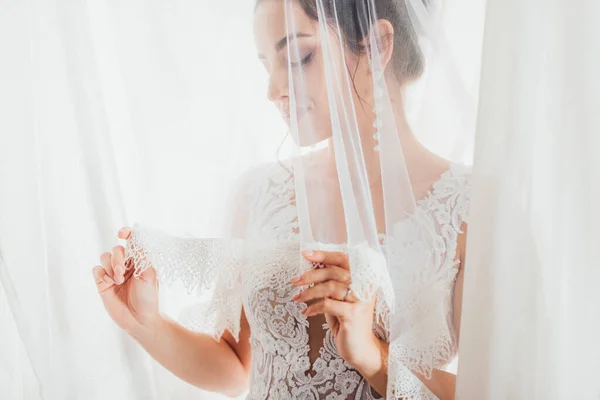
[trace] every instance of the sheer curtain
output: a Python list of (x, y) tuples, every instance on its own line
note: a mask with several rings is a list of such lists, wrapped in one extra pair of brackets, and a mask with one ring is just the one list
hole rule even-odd
[(474, 194), (470, 219), (460, 347), (458, 399), (600, 399), (600, 295), (600, 263), (598, 256), (600, 213), (600, 163), (598, 157), (600, 146), (600, 47), (599, 2), (591, 0), (562, 1), (510, 0), (488, 0), (474, 170)]
[[(177, 381), (109, 320), (96, 293), (90, 270), (100, 254), (116, 244), (115, 230), (140, 218), (177, 230), (182, 224), (198, 226), (198, 234), (209, 221), (194, 221), (194, 207), (207, 206), (222, 177), (211, 170), (211, 150), (194, 146), (193, 135), (212, 134), (216, 142), (253, 147), (262, 158), (273, 159), (273, 149), (254, 140), (264, 134), (286, 132), (273, 117), (277, 111), (264, 100), (265, 78), (258, 63), (246, 62), (255, 56), (252, 38), (238, 33), (249, 30), (252, 2), (118, 0), (1, 0), (0, 5), (0, 301), (0, 397), (11, 399), (126, 399), (219, 398)], [(599, 263), (597, 257), (600, 192), (600, 113), (600, 50), (599, 3), (594, 0), (557, 1), (521, 0), (488, 0), (474, 173), (475, 187), (470, 224), (459, 369), (458, 397), (462, 399), (591, 399), (600, 397)], [(176, 208), (165, 191), (183, 192)], [(206, 34), (218, 31), (219, 40)]]
[[(91, 271), (102, 253), (117, 244), (116, 229), (142, 219), (163, 227), (198, 226), (199, 233), (208, 221), (194, 221), (194, 208), (208, 206), (220, 180), (237, 171), (211, 171), (211, 150), (194, 146), (194, 135), (214, 135), (215, 145), (253, 146), (256, 154), (272, 159), (277, 149), (263, 146), (253, 128), (283, 136), (286, 130), (274, 123), (276, 112), (266, 101), (264, 73), (259, 63), (245, 62), (256, 57), (251, 35), (239, 36), (240, 31), (251, 32), (252, 2), (240, 2), (234, 8), (224, 2), (168, 1), (65, 1), (29, 0), (0, 2), (0, 205), (0, 397), (10, 399), (121, 399), (220, 398), (218, 394), (203, 392), (179, 381), (163, 369), (109, 319), (96, 292)], [(171, 196), (163, 195), (171, 190), (182, 194), (176, 207)], [(240, 170), (246, 160), (239, 159)]]

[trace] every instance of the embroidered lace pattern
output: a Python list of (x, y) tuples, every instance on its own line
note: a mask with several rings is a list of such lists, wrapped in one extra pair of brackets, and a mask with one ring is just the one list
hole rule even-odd
[[(181, 280), (189, 291), (215, 290), (210, 304), (186, 323), (189, 328), (210, 333), (217, 339), (228, 329), (238, 341), (242, 306), (251, 329), (252, 365), (248, 400), (304, 399), (309, 400), (359, 399), (364, 400), (381, 398), (355, 369), (340, 357), (333, 336), (326, 323), (322, 325), (322, 345), (316, 358), (311, 360), (309, 327), (311, 320), (299, 313), (307, 304), (292, 302), (292, 296), (301, 290), (290, 282), (290, 277), (313, 267), (300, 255), (293, 178), (284, 170), (275, 164), (266, 167), (252, 183), (253, 197), (247, 228), (249, 239), (181, 239), (137, 225), (128, 243), (126, 257), (134, 259), (137, 276), (150, 266), (156, 268), (161, 283)], [(418, 203), (418, 221), (429, 225), (434, 245), (425, 244), (403, 226), (403, 235), (379, 236), (389, 264), (396, 264), (391, 279), (394, 283), (395, 305), (405, 324), (400, 335), (395, 335), (389, 348), (387, 398), (411, 400), (436, 398), (413, 373), (429, 377), (433, 368), (442, 368), (455, 358), (457, 349), (456, 340), (451, 320), (453, 283), (457, 275), (456, 246), (461, 224), (467, 218), (469, 189), (467, 168), (454, 164), (439, 180), (428, 195)], [(389, 296), (381, 286), (378, 292), (373, 330), (380, 338), (389, 342)], [(380, 262), (377, 257), (369, 258), (368, 252), (350, 253), (351, 265), (360, 262)], [(358, 293), (368, 279), (357, 278), (360, 269), (351, 270)], [(409, 267), (426, 265), (426, 269)]]

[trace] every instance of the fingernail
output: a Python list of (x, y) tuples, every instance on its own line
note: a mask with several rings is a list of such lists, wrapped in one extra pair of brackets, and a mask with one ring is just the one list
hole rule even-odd
[(117, 284), (119, 284), (123, 283), (124, 279), (121, 275), (115, 275), (115, 277), (114, 277)]
[(296, 295), (292, 296), (292, 300), (295, 301), (298, 299), (299, 295), (300, 294), (294, 294)]
[(115, 267), (117, 274), (122, 275), (124, 274), (125, 270), (124, 266), (119, 264)]
[(313, 256), (313, 254), (314, 254), (312, 250), (306, 250), (308, 251), (304, 251), (303, 254), (308, 257)]

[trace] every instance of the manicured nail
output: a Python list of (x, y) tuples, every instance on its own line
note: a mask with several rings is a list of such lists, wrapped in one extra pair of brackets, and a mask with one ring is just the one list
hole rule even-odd
[(303, 253), (306, 257), (310, 257), (314, 255), (312, 254), (314, 254), (312, 250), (306, 250), (308, 251), (304, 251)]
[(114, 278), (117, 284), (122, 284), (124, 280), (123, 276), (119, 275), (115, 275), (115, 277)]

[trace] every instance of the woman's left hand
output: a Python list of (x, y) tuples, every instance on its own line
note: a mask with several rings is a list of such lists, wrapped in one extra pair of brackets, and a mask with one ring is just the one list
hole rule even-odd
[(292, 283), (299, 286), (315, 284), (294, 296), (293, 300), (297, 302), (305, 302), (315, 299), (319, 299), (303, 310), (302, 314), (307, 317), (323, 313), (334, 336), (336, 345), (340, 356), (355, 368), (360, 371), (363, 366), (372, 365), (375, 358), (380, 357), (379, 339), (375, 335), (373, 331), (373, 321), (376, 296), (366, 302), (360, 302), (354, 294), (348, 291), (351, 280), (348, 258), (346, 254), (339, 252), (312, 251), (303, 253), (304, 257), (310, 262), (323, 264), (324, 268), (318, 268), (305, 272), (296, 280), (292, 279)]

